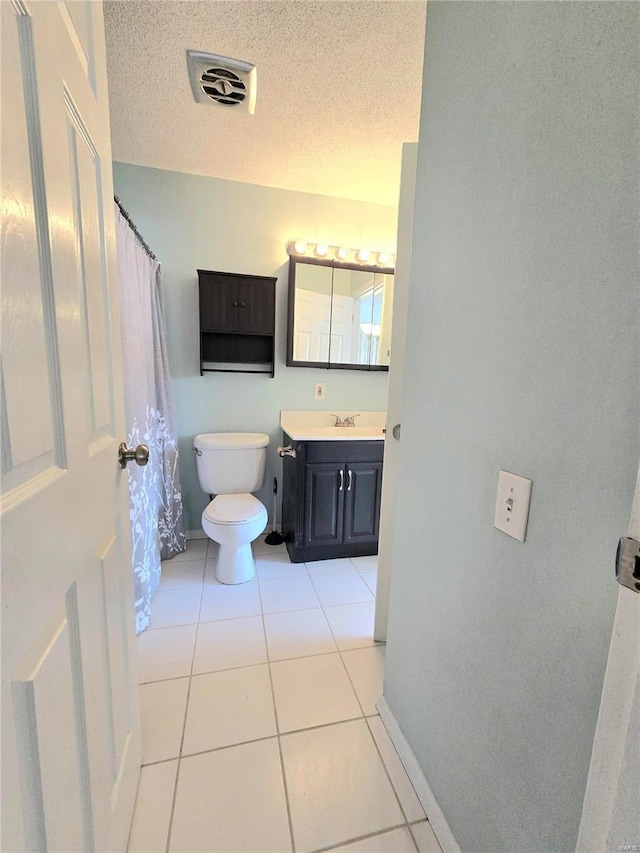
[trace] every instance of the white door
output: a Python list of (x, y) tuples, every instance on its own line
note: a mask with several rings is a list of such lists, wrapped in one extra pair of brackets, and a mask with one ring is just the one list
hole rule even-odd
[[(578, 853), (619, 853), (623, 851), (637, 851), (640, 840), (640, 594), (621, 586), (619, 593), (589, 773), (577, 846)], [(639, 469), (628, 535), (635, 539), (640, 539), (640, 473)]]
[(399, 442), (393, 437), (392, 428), (401, 422), (405, 343), (408, 317), (409, 283), (413, 227), (413, 218), (418, 149), (418, 143), (404, 143), (403, 148), (397, 243), (397, 259), (395, 271), (393, 295), (393, 322), (391, 336), (391, 354), (389, 372), (389, 383), (383, 481), (378, 559), (378, 572), (374, 635), (375, 639), (382, 642), (386, 641), (391, 577), (395, 512), (399, 485), (397, 479), (400, 449)]
[(294, 360), (321, 362), (327, 363), (329, 359), (329, 338), (331, 326), (331, 295), (296, 288), (295, 311)]
[(118, 302), (105, 53), (101, 4), (93, 2), (39, 2), (12, 0), (2, 3), (2, 384), (2, 849), (9, 851), (67, 851), (124, 850), (140, 765), (139, 715), (133, 650), (134, 630), (126, 477), (117, 464), (117, 448), (124, 435)]

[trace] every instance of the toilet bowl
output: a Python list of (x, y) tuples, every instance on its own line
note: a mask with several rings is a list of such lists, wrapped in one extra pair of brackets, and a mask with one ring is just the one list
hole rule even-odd
[(250, 543), (263, 532), (267, 524), (268, 514), (264, 505), (251, 493), (261, 488), (264, 483), (266, 463), (266, 450), (270, 437), (260, 433), (205, 433), (194, 436), (194, 446), (198, 476), (201, 488), (210, 495), (215, 495), (202, 513), (202, 527), (207, 536), (220, 545), (214, 569), (217, 579), (224, 584), (242, 584), (255, 576), (255, 564)]
[(255, 565), (250, 543), (263, 532), (267, 524), (268, 515), (265, 506), (251, 494), (244, 494), (219, 495), (210, 502), (202, 513), (202, 527), (207, 536), (219, 544), (220, 548), (215, 566), (215, 574), (220, 583), (231, 584), (245, 583), (255, 575)]

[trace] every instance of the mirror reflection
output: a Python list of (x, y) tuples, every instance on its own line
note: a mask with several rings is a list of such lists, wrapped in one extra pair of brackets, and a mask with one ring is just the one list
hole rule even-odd
[(338, 262), (292, 258), (290, 260), (290, 296), (287, 364), (291, 366), (322, 366), (376, 370), (388, 370), (390, 354), (391, 318), (393, 295), (393, 270), (342, 264)]

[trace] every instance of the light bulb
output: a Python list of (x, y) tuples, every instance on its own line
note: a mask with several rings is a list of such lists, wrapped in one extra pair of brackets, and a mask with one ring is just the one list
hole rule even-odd
[(315, 254), (319, 257), (326, 257), (328, 250), (328, 246), (325, 244), (318, 244), (315, 249)]
[(340, 260), (344, 260), (348, 257), (349, 253), (348, 249), (344, 247), (342, 247), (337, 250), (337, 255)]
[(382, 252), (378, 254), (378, 261), (381, 266), (388, 266), (390, 260), (390, 256), (386, 253)]
[(307, 249), (307, 244), (303, 241), (296, 241), (294, 245), (295, 252), (298, 254), (305, 254)]
[(357, 259), (362, 262), (366, 262), (369, 259), (370, 255), (370, 250), (366, 249), (360, 249), (357, 254)]

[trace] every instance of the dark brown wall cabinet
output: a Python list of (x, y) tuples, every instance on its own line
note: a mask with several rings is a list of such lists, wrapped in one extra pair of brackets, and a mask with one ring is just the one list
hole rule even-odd
[(198, 270), (199, 285), (200, 337), (200, 372), (231, 372), (262, 373), (274, 377), (275, 290), (276, 278)]
[(293, 442), (285, 432), (284, 441), (296, 448), (296, 457), (283, 457), (283, 534), (292, 562), (376, 554), (378, 549), (379, 518), (381, 497), (383, 441)]

